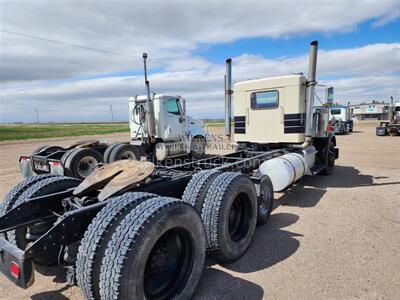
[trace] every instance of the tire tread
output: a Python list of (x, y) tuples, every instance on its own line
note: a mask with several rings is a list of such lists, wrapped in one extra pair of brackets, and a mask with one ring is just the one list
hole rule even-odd
[(102, 257), (98, 257), (100, 251), (103, 251), (109, 241), (107, 238), (119, 224), (122, 218), (126, 216), (134, 207), (149, 199), (158, 196), (153, 194), (141, 192), (135, 193), (127, 193), (121, 196), (112, 198), (108, 204), (96, 215), (87, 229), (81, 241), (77, 257), (76, 267), (77, 281), (82, 293), (86, 299), (99, 299), (98, 283), (95, 277), (100, 270)]
[(178, 199), (166, 197), (156, 197), (142, 203), (130, 212), (121, 222), (115, 231), (109, 243), (101, 266), (100, 283), (100, 291), (101, 299), (121, 299), (121, 292), (119, 288), (121, 284), (123, 270), (127, 266), (125, 262), (129, 251), (141, 246), (134, 243), (142, 235), (146, 233), (148, 224), (156, 218), (161, 211), (166, 208), (177, 204), (190, 206), (190, 204)]

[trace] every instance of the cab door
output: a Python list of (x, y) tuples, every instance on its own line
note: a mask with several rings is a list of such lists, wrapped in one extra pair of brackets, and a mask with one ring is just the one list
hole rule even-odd
[(186, 124), (186, 117), (180, 105), (180, 100), (176, 98), (166, 99), (165, 105), (166, 109), (166, 122), (167, 120), (166, 128), (167, 133), (165, 139), (168, 140), (178, 140), (184, 139)]

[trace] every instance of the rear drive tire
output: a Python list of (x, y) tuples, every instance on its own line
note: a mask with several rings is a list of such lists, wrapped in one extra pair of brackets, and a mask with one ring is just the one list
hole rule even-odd
[(323, 153), (325, 153), (325, 167), (322, 171), (321, 173), (324, 175), (330, 175), (333, 173), (335, 164), (335, 148), (334, 143), (330, 140), (323, 150)]
[(141, 156), (141, 151), (137, 148), (139, 147), (134, 145), (128, 144), (120, 144), (113, 148), (109, 156), (109, 160), (107, 161), (111, 162), (126, 159), (136, 160), (140, 160)]
[(262, 175), (262, 177), (260, 181), (260, 196), (258, 196), (257, 200), (258, 204), (257, 215), (257, 226), (265, 225), (268, 221), (271, 213), (272, 212), (274, 196), (273, 187), (271, 180), (268, 175)]
[(101, 154), (97, 151), (91, 148), (76, 148), (71, 152), (65, 161), (64, 170), (65, 175), (71, 177), (77, 178), (82, 180), (91, 174), (97, 164), (101, 162), (103, 158)]
[(207, 250), (212, 257), (224, 262), (231, 262), (236, 260), (244, 254), (249, 246), (256, 226), (257, 218), (257, 197), (254, 185), (247, 175), (239, 173), (227, 172), (218, 176), (209, 188), (203, 207), (201, 216), (206, 230), (207, 246)]
[(33, 155), (35, 155), (41, 152), (44, 152), (44, 155), (48, 155), (59, 150), (63, 150), (63, 148), (59, 146), (55, 146), (51, 145), (49, 146), (42, 146), (36, 149), (32, 154)]
[[(6, 214), (13, 206), (19, 197), (30, 187), (38, 182), (48, 178), (52, 178), (57, 176), (58, 175), (48, 174), (42, 174), (44, 175), (40, 175), (32, 177), (27, 178), (22, 181), (18, 184), (12, 189), (9, 192), (5, 197), (3, 201), (0, 204), (0, 217)], [(0, 233), (0, 238), (4, 238), (8, 241), (7, 234)]]
[(76, 267), (77, 283), (86, 299), (100, 299), (99, 285), (101, 264), (109, 241), (116, 228), (124, 217), (133, 209), (140, 204), (157, 195), (146, 193), (137, 192), (139, 193), (127, 193), (117, 197), (111, 198), (109, 203), (96, 215), (87, 229), (81, 241), (77, 257)]
[(190, 204), (178, 199), (163, 197), (157, 197), (145, 201), (130, 212), (116, 229), (109, 243), (101, 266), (100, 285), (101, 299), (190, 299), (196, 287), (203, 269), (205, 256), (205, 235), (201, 220), (198, 214)]
[(64, 174), (65, 172), (65, 165), (68, 158), (75, 150), (75, 148), (72, 149), (68, 150), (63, 154), (63, 155), (60, 160), (60, 162), (62, 166), (64, 169)]
[[(59, 192), (79, 185), (80, 181), (79, 179), (60, 176), (55, 176), (48, 178), (46, 178), (32, 185), (22, 193), (14, 203), (13, 208), (33, 198)], [(28, 236), (37, 237), (46, 232), (53, 224), (46, 222), (39, 223), (23, 227), (7, 232), (8, 240), (19, 248), (23, 250), (26, 248), (29, 242), (33, 241), (32, 239), (28, 239)], [(50, 265), (57, 262), (58, 251), (51, 254), (53, 255), (42, 256), (34, 258), (34, 262), (44, 265)]]
[(45, 145), (46, 146), (41, 146), (35, 149), (32, 153), (32, 155), (36, 155), (37, 153), (42, 152), (40, 151), (46, 147), (49, 147)]
[(202, 209), (204, 200), (206, 197), (208, 190), (210, 186), (217, 176), (221, 174), (221, 172), (216, 170), (205, 170), (201, 171), (193, 176), (187, 185), (183, 194), (182, 199), (183, 200), (191, 204), (201, 214)]
[(109, 145), (106, 149), (104, 153), (103, 158), (104, 163), (108, 163), (110, 162), (109, 159), (110, 154), (113, 149), (118, 145), (120, 145), (120, 143), (113, 143)]

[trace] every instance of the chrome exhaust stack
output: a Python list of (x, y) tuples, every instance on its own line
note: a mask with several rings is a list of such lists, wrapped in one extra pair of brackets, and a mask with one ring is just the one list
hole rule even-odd
[(314, 101), (315, 87), (317, 83), (316, 78), (317, 55), (318, 49), (318, 41), (313, 41), (310, 45), (309, 67), (307, 87), (306, 113), (306, 120), (305, 133), (306, 141), (310, 142), (313, 135), (313, 113)]
[(225, 135), (230, 139), (231, 135), (232, 107), (232, 92), (233, 94), (232, 87), (232, 61), (230, 58), (226, 60), (226, 65), (225, 86)]
[(391, 120), (395, 119), (395, 113), (394, 100), (392, 95), (391, 98), (390, 107), (389, 116), (389, 120)]
[(317, 83), (316, 78), (317, 53), (318, 51), (318, 41), (314, 41), (310, 43), (309, 68), (309, 73), (308, 73), (306, 97), (307, 97), (306, 102), (306, 111), (305, 134), (305, 140), (302, 144), (298, 145), (293, 145), (294, 148), (298, 148), (303, 149), (307, 147), (312, 144), (313, 128), (313, 111), (314, 101), (315, 87)]
[(145, 130), (150, 139), (154, 139), (156, 135), (155, 120), (154, 108), (153, 99), (151, 98), (150, 87), (149, 82), (147, 78), (147, 68), (146, 61), (148, 56), (147, 53), (143, 53), (144, 67), (145, 83), (147, 92), (146, 111), (146, 115)]

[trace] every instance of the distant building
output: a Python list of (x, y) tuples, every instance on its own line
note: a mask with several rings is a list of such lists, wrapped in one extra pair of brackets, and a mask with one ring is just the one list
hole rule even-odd
[(350, 105), (350, 112), (351, 116), (357, 120), (387, 120), (388, 118), (390, 104), (388, 103), (372, 101), (372, 102), (367, 103), (363, 103), (356, 105)]

